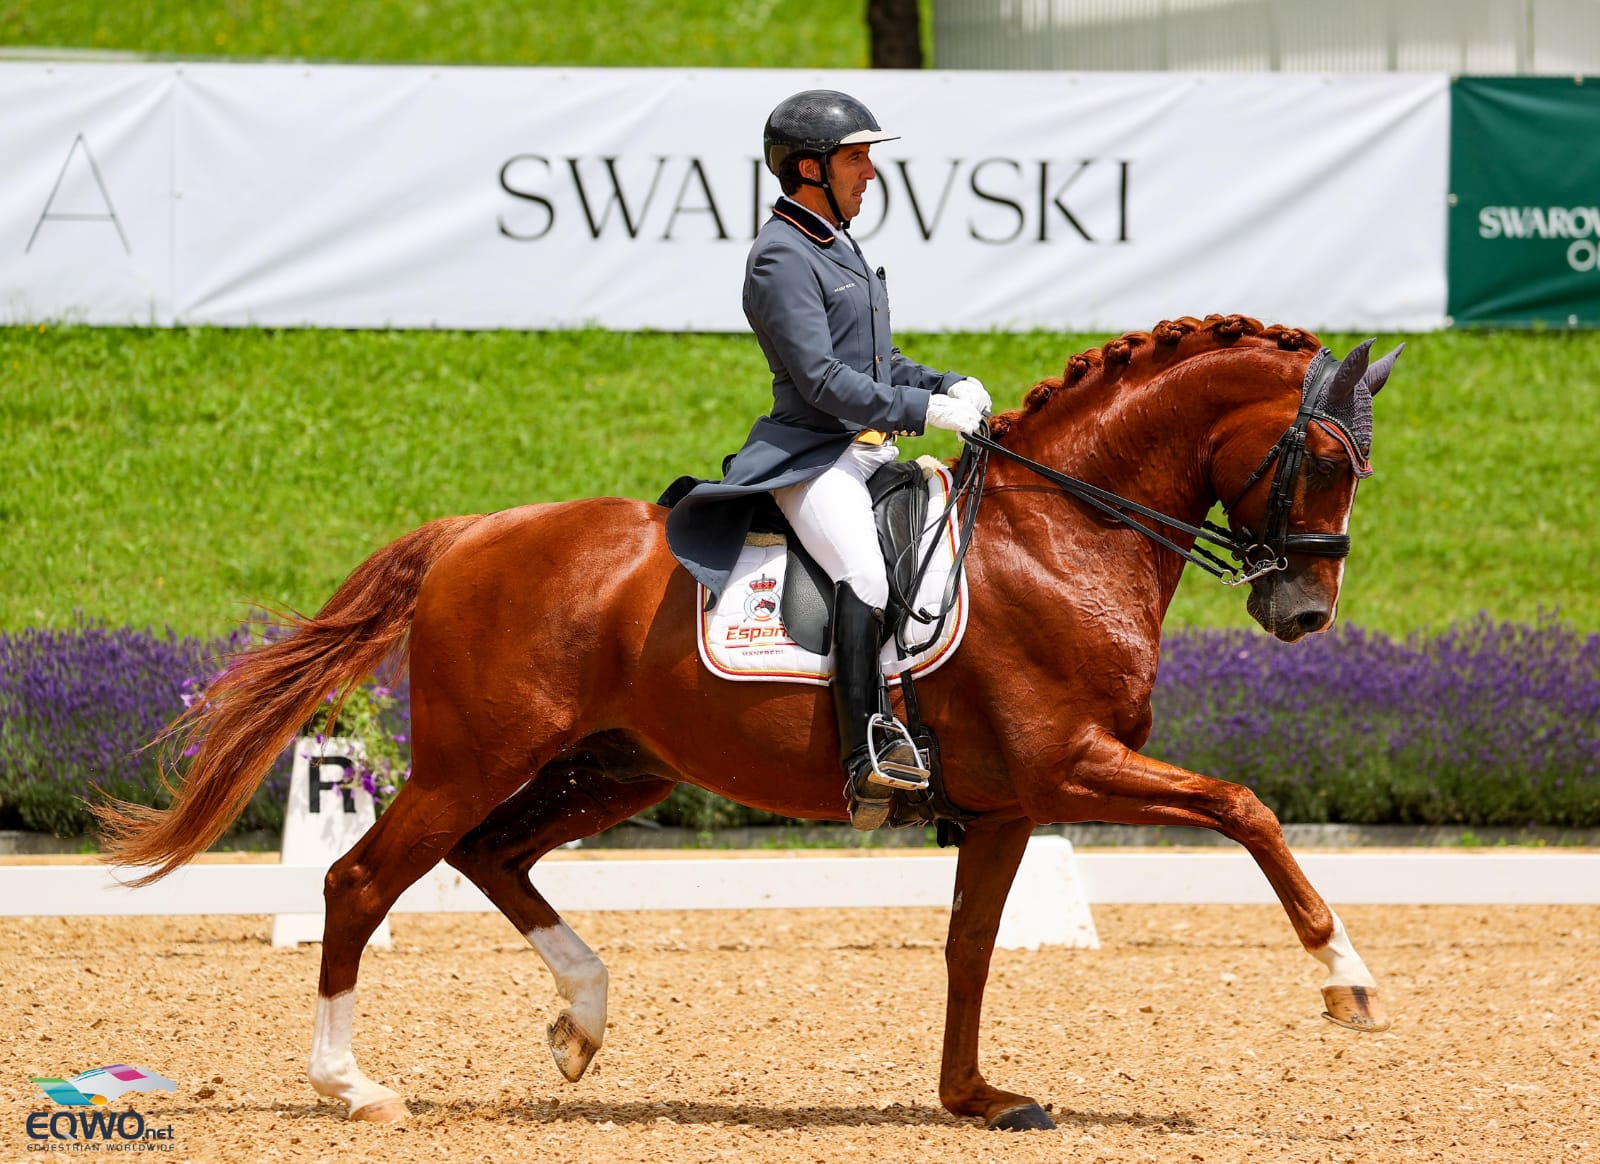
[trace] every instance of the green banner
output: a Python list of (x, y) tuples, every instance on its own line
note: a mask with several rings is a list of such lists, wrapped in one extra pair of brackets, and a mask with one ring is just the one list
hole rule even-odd
[(1600, 326), (1600, 77), (1461, 77), (1452, 84), (1448, 264), (1448, 312), (1455, 325), (1546, 325), (1555, 327)]

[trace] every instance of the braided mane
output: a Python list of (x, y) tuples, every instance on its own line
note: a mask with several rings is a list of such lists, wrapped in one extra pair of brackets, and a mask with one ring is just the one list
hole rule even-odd
[(1157, 359), (1168, 362), (1204, 352), (1235, 347), (1245, 340), (1289, 351), (1320, 348), (1318, 337), (1304, 330), (1277, 325), (1263, 326), (1257, 319), (1237, 314), (1224, 316), (1213, 314), (1203, 320), (1187, 317), (1160, 322), (1149, 332), (1130, 332), (1099, 347), (1069, 357), (1061, 376), (1043, 379), (1028, 392), (1021, 407), (991, 418), (990, 435), (998, 441), (1041, 410), (1060, 389), (1122, 373), (1126, 370)]

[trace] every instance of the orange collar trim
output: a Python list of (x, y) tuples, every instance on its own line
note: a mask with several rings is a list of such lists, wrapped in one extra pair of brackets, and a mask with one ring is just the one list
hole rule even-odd
[(820, 246), (830, 245), (836, 241), (837, 236), (831, 233), (826, 237), (816, 234), (800, 221), (774, 206), (773, 213), (788, 222)]

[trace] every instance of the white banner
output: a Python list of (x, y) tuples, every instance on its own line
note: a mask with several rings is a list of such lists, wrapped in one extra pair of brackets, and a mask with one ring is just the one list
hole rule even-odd
[(1448, 89), (1445, 75), (1265, 75), (607, 70), (20, 63), (0, 65), (0, 321), (364, 327), (745, 329), (739, 298), (746, 251), (778, 188), (758, 161), (764, 116), (786, 94), (808, 87), (840, 88), (860, 96), (899, 140), (874, 147), (879, 172), (854, 231), (872, 263), (885, 266), (898, 329), (1124, 330), (1178, 315), (1238, 312), (1313, 329), (1428, 329), (1444, 326)]

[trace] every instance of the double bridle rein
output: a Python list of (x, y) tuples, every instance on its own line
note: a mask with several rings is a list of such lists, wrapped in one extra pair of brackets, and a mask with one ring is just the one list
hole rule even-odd
[[(1022, 465), (1068, 493), (1180, 556), (1229, 586), (1240, 586), (1288, 568), (1288, 554), (1299, 554), (1331, 558), (1347, 558), (1351, 548), (1348, 534), (1288, 532), (1294, 487), (1304, 461), (1308, 427), (1313, 421), (1330, 430), (1350, 452), (1359, 476), (1370, 474), (1347, 427), (1324, 409), (1328, 385), (1339, 365), (1328, 348), (1323, 348), (1312, 358), (1302, 385), (1302, 397), (1297, 416), (1225, 508), (1229, 512), (1271, 468), (1272, 474), (1263, 527), (1259, 534), (1242, 525), (1235, 531), (1207, 521), (1198, 527), (1027, 458), (1003, 446), (981, 431), (964, 436), (967, 446), (957, 472), (960, 483), (955, 495), (970, 497), (963, 533), (968, 531), (984, 487), (988, 458), (992, 453)], [(1197, 544), (1189, 550), (1153, 527), (1135, 519), (1137, 515), (1191, 536)], [(1207, 542), (1230, 554), (1241, 564), (1235, 567), (1198, 542)], [(963, 555), (967, 545), (964, 538), (959, 549)]]

